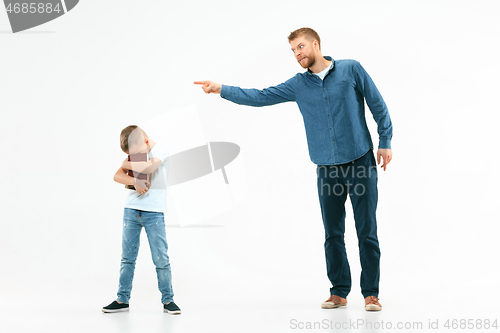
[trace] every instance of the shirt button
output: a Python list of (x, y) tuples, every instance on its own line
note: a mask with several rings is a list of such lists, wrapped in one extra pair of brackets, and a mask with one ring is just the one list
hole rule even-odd
[(328, 115), (330, 116), (330, 112)]
[(329, 128), (332, 129), (332, 127)]
[(333, 143), (334, 143), (333, 139), (332, 142)]
[(328, 100), (326, 100), (324, 101), (328, 103)]

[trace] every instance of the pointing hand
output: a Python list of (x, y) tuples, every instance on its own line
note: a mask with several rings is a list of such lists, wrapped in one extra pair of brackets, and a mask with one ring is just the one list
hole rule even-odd
[(220, 94), (222, 85), (211, 81), (195, 81), (194, 84), (197, 84), (202, 85), (202, 89), (203, 89), (205, 93), (209, 94), (210, 93), (215, 93)]

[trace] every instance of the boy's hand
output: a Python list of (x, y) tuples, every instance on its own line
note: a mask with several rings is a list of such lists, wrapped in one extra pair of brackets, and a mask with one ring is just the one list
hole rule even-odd
[(131, 165), (130, 160), (129, 162), (127, 157), (122, 163), (122, 168), (126, 170), (131, 170), (130, 165)]
[(194, 84), (202, 85), (202, 89), (203, 89), (205, 93), (210, 94), (208, 93), (213, 93), (220, 94), (222, 85), (221, 84), (210, 81), (195, 81)]
[(148, 181), (146, 181), (134, 178), (134, 186), (136, 190), (139, 194), (143, 194), (145, 193), (149, 190), (150, 184)]

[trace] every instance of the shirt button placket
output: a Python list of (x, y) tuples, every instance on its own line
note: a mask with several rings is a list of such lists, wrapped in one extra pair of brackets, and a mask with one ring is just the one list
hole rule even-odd
[[(328, 101), (326, 93), (326, 89), (323, 85), (324, 94), (325, 98), (325, 103), (328, 104), (329, 101)], [(330, 126), (330, 128), (332, 131), (332, 140), (333, 139), (333, 135), (334, 135), (333, 130), (333, 126)], [(329, 121), (331, 123), (333, 122), (330, 118)], [(331, 116), (331, 113), (328, 113), (328, 116)], [(334, 143), (334, 140), (331, 141), (333, 142), (331, 143)], [(327, 105), (327, 110), (329, 106)], [(323, 80), (323, 84), (324, 86), (324, 82)]]

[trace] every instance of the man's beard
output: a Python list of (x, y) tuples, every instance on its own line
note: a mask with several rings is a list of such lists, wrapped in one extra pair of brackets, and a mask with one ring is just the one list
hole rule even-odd
[[(314, 65), (315, 61), (315, 58), (312, 58), (312, 59), (308, 57), (305, 58), (307, 59), (306, 62), (304, 64), (301, 62), (298, 63), (304, 68), (308, 68), (307, 69)], [(309, 61), (309, 64), (307, 64), (307, 61)]]

